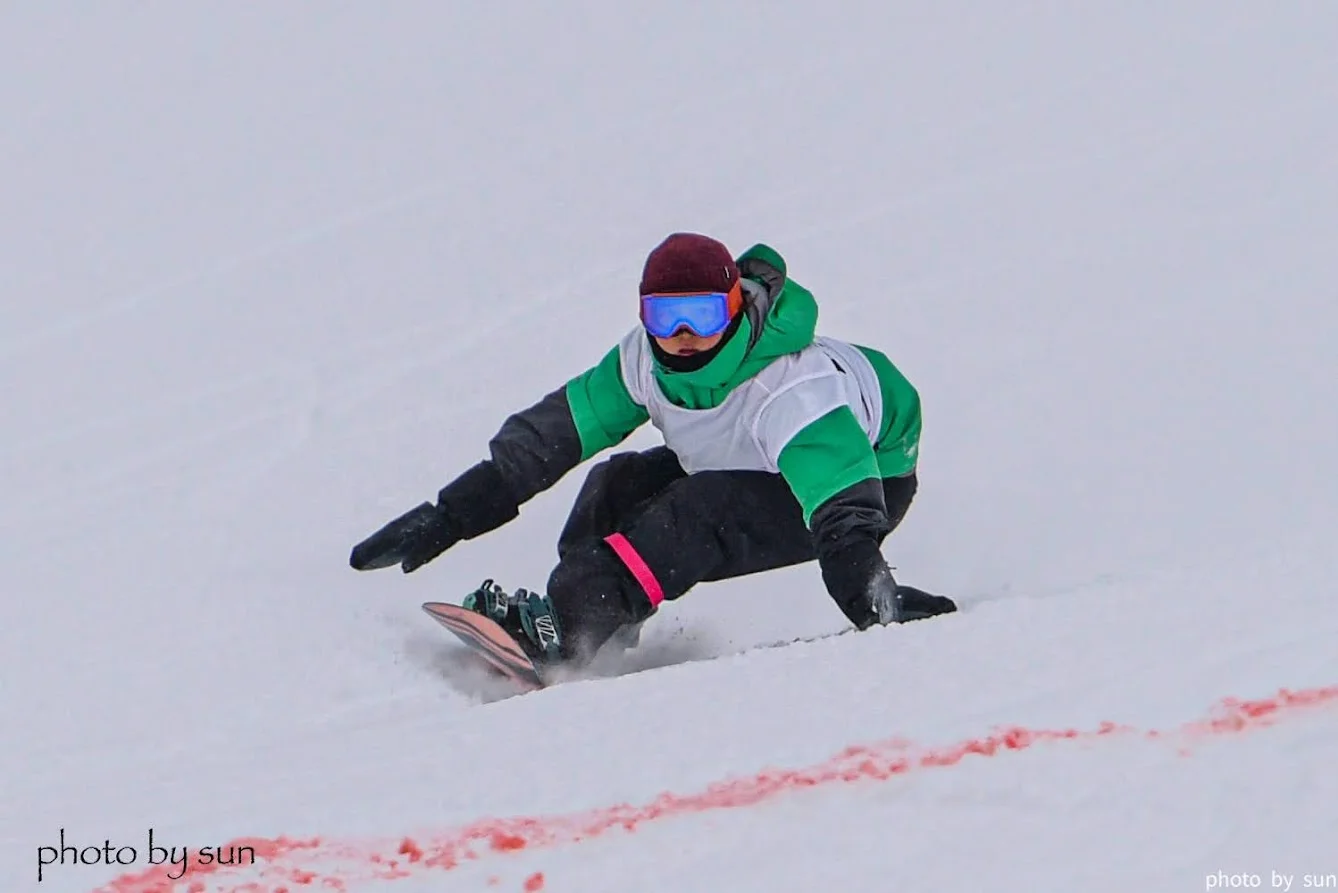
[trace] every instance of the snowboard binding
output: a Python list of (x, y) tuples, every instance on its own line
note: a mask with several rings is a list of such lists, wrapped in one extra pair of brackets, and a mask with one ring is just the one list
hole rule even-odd
[(552, 604), (546, 595), (519, 588), (512, 594), (508, 594), (490, 578), (462, 599), (462, 607), (485, 616), (497, 624), (511, 636), (536, 666), (551, 666), (563, 661), (562, 648), (564, 641)]

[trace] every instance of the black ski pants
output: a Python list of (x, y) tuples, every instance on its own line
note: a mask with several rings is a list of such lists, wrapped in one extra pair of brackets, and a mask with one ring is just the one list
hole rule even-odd
[[(591, 469), (577, 497), (558, 542), (559, 561), (546, 587), (567, 641), (568, 656), (578, 661), (587, 659), (621, 628), (644, 621), (663, 601), (676, 599), (700, 582), (722, 580), (817, 560), (815, 540), (804, 520), (800, 504), (781, 475), (758, 471), (706, 471), (687, 476), (671, 449), (660, 446), (646, 451), (618, 453)], [(915, 496), (918, 478), (913, 474), (882, 480), (890, 531), (900, 523)]]

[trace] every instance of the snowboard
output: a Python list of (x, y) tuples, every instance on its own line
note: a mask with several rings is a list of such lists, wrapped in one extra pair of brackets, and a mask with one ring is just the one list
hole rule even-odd
[[(489, 617), (463, 606), (449, 603), (429, 602), (422, 604), (423, 610), (438, 623), (450, 631), (464, 644), (484, 660), (488, 666), (527, 693), (548, 687), (550, 683), (513, 638), (495, 621)], [(908, 615), (903, 622), (910, 622), (957, 611), (957, 606), (951, 599), (911, 587), (899, 586), (899, 592), (908, 602)], [(853, 626), (835, 632), (753, 645), (745, 651), (777, 648), (803, 643), (811, 643), (857, 632)]]
[(494, 669), (527, 691), (543, 689), (546, 684), (535, 665), (511, 636), (494, 620), (468, 608), (449, 603), (429, 602), (422, 605), (423, 610), (436, 621), (454, 634), (460, 641), (478, 654)]

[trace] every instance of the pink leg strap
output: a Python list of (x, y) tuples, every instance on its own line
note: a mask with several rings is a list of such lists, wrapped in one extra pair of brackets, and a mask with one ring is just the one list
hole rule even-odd
[(653, 608), (657, 607), (664, 601), (664, 591), (652, 571), (627, 538), (622, 533), (615, 533), (604, 538), (640, 584), (648, 597)]

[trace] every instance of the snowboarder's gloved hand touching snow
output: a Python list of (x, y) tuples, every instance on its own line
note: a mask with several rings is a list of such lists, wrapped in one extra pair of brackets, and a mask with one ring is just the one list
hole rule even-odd
[(821, 550), (819, 558), (822, 575), (829, 592), (848, 619), (859, 629), (866, 629), (876, 624), (884, 625), (895, 620), (897, 585), (880, 551), (876, 541), (871, 539), (857, 539), (841, 548)]
[(876, 542), (857, 540), (844, 548), (826, 552), (819, 557), (824, 581), (837, 604), (858, 629), (863, 630), (877, 624), (903, 623), (957, 611), (956, 603), (948, 597), (931, 594), (896, 582)]
[(493, 461), (486, 460), (477, 464), (439, 492), (437, 504), (425, 502), (393, 520), (353, 548), (350, 565), (356, 570), (371, 570), (400, 565), (407, 574), (430, 562), (461, 540), (472, 538), (500, 526), (518, 515), (518, 505)]

